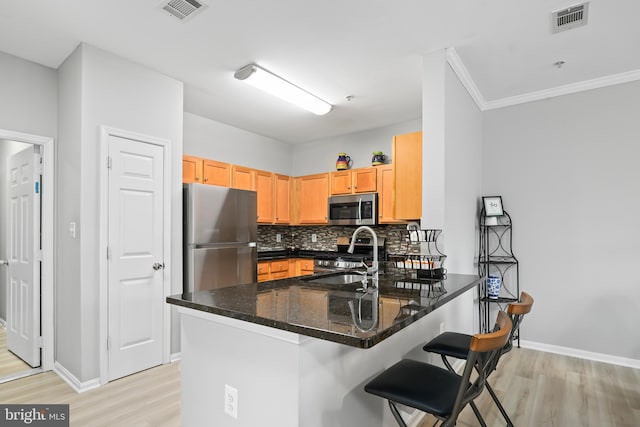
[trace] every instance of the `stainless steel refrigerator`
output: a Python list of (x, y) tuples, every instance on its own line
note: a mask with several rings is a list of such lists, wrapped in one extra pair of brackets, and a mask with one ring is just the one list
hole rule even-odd
[(257, 201), (256, 192), (194, 183), (183, 185), (184, 261), (184, 291), (189, 292), (233, 286), (257, 281)]

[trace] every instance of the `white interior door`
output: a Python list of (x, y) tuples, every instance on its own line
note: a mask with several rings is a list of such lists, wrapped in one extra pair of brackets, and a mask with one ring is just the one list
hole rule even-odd
[(7, 348), (34, 368), (41, 364), (40, 344), (40, 304), (41, 300), (40, 277), (40, 186), (39, 157), (32, 146), (10, 157), (8, 161), (8, 203), (9, 243), (7, 264), (8, 270), (7, 303)]
[(108, 266), (108, 327), (109, 381), (161, 364), (163, 352), (164, 263), (163, 259), (164, 201), (164, 147), (117, 136), (109, 135), (108, 141), (110, 165), (109, 175)]

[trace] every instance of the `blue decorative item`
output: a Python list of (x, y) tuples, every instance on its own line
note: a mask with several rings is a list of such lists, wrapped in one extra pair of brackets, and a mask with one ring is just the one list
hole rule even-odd
[(501, 279), (499, 276), (489, 275), (486, 282), (487, 286), (487, 291), (488, 297), (492, 299), (496, 299), (499, 297), (501, 284)]

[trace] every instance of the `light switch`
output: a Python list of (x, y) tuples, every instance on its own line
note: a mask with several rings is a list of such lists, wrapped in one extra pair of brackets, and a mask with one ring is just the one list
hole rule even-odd
[(72, 221), (69, 225), (69, 233), (70, 237), (75, 239), (76, 237), (76, 222)]

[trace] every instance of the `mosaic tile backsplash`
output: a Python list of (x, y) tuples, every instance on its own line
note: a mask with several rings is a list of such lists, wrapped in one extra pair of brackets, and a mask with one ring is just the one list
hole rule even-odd
[[(353, 226), (283, 226), (261, 225), (258, 228), (258, 237), (257, 242), (259, 251), (281, 250), (293, 247), (303, 250), (337, 251), (336, 241), (337, 237), (350, 237), (357, 227)], [(420, 246), (406, 243), (406, 225), (393, 225), (383, 225), (371, 226), (379, 237), (386, 237), (387, 254), (420, 253)], [(312, 242), (312, 236), (316, 234), (316, 242)], [(368, 234), (364, 233), (359, 236), (366, 237)], [(278, 233), (281, 241), (277, 242)]]

